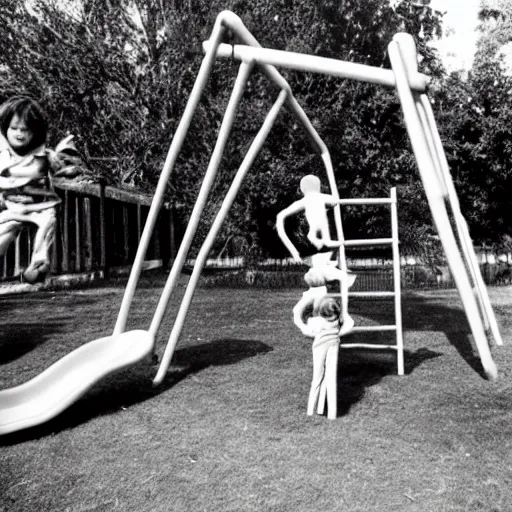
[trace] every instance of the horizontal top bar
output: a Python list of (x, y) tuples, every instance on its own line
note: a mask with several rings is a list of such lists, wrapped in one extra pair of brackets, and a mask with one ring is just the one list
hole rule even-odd
[[(392, 70), (329, 58), (293, 52), (242, 45), (232, 45), (221, 43), (217, 50), (217, 57), (232, 58), (244, 61), (254, 61), (258, 63), (305, 71), (328, 74), (334, 76), (382, 85), (389, 87), (396, 87), (395, 75)], [(424, 94), (427, 90), (430, 78), (422, 73), (414, 73), (409, 75), (409, 83), (412, 90)], [(206, 52), (209, 46), (209, 41), (204, 41), (203, 47)]]

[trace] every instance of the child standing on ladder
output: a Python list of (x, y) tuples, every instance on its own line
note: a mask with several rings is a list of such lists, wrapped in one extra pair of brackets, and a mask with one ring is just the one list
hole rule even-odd
[(46, 117), (39, 105), (28, 97), (18, 96), (10, 99), (0, 106), (0, 257), (4, 254), (26, 223), (36, 224), (37, 228), (30, 264), (22, 276), (27, 282), (32, 283), (43, 280), (50, 269), (50, 260), (49, 251), (54, 241), (56, 220), (56, 208), (60, 201), (52, 186), (48, 153), (45, 147), (48, 127)]

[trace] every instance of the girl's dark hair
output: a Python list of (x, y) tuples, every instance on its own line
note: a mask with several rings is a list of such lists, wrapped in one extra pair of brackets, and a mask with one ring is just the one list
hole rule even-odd
[(33, 134), (32, 140), (27, 150), (31, 150), (46, 142), (48, 126), (46, 116), (39, 104), (30, 98), (25, 96), (14, 96), (3, 103), (0, 107), (0, 131), (5, 138), (7, 135), (7, 131), (12, 119), (16, 115), (23, 121), (24, 121)]

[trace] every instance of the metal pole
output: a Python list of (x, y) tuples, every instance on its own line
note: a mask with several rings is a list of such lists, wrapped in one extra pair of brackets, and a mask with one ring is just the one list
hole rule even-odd
[(267, 116), (261, 128), (252, 143), (228, 191), (206, 238), (199, 252), (175, 321), (157, 373), (154, 379), (154, 384), (160, 384), (165, 377), (181, 332), (194, 292), (202, 270), (217, 235), (241, 186), (242, 182), (266, 139), (286, 99), (287, 91), (283, 90)]
[[(263, 64), (301, 71), (325, 74), (336, 77), (366, 82), (394, 88), (396, 87), (396, 81), (392, 70), (329, 58), (287, 51), (243, 45), (231, 45), (222, 43), (217, 50), (217, 57), (228, 58), (233, 58), (237, 60), (243, 60), (252, 59), (259, 64)], [(426, 92), (430, 78), (420, 73), (416, 72), (410, 75), (411, 88), (416, 92)], [(205, 49), (209, 48), (209, 40), (202, 43)]]
[(397, 198), (396, 187), (391, 188), (391, 203), (390, 207), (391, 213), (392, 243), (393, 269), (394, 297), (396, 334), (397, 350), (397, 365), (398, 375), (404, 375), (403, 335), (402, 324), (401, 295), (401, 272), (399, 248), (398, 222), (397, 205)]
[(210, 50), (204, 57), (195, 83), (192, 90), (183, 115), (177, 129), (166, 158), (163, 168), (148, 215), (128, 281), (114, 330), (114, 335), (125, 331), (128, 314), (140, 275), (144, 259), (157, 218), (162, 204), (165, 191), (172, 171), (184, 141), (187, 132), (214, 63), (216, 47), (220, 43), (224, 29), (220, 19), (216, 21), (211, 37), (212, 44)]
[(239, 71), (219, 132), (216, 144), (214, 149), (202, 184), (192, 212), (182, 241), (158, 304), (149, 329), (150, 333), (155, 337), (159, 328), (173, 290), (178, 280), (186, 257), (196, 230), (214, 180), (232, 127), (236, 116), (236, 111), (240, 102), (252, 68), (252, 63), (243, 62), (240, 66)]
[(432, 134), (435, 150), (439, 158), (440, 172), (443, 178), (447, 192), (449, 201), (454, 215), (463, 253), (467, 261), (467, 265), (472, 273), (479, 299), (482, 311), (485, 316), (494, 339), (497, 345), (503, 345), (502, 339), (493, 309), (488, 295), (486, 286), (483, 280), (470, 235), (467, 223), (460, 210), (460, 205), (450, 172), (448, 163), (439, 133), (435, 121), (434, 116), (430, 102), (426, 95), (421, 95), (420, 99), (422, 107), (426, 117), (426, 121), (428, 128)]
[(397, 41), (392, 41), (388, 47), (389, 55), (393, 70), (396, 76), (398, 94), (403, 110), (404, 118), (432, 214), (436, 226), (448, 260), (452, 274), (458, 288), (480, 357), (483, 367), (488, 378), (494, 380), (497, 376), (497, 369), (492, 357), (486, 337), (481, 315), (461, 256), (452, 230), (444, 201), (443, 188), (439, 182), (412, 92), (409, 86), (407, 69), (403, 61), (400, 48)]

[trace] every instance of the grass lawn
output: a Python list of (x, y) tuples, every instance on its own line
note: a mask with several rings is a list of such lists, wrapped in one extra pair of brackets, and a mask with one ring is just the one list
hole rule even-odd
[[(292, 324), (291, 311), (303, 290), (198, 289), (169, 373), (161, 386), (154, 388), (151, 382), (157, 369), (149, 359), (133, 368), (104, 380), (57, 418), (44, 425), (0, 438), (0, 512), (82, 512), (86, 511), (175, 512), (315, 512), (370, 511), (374, 512), (511, 511), (512, 505), (512, 359), (511, 339), (512, 287), (490, 288), (490, 295), (506, 345), (491, 349), (500, 373), (497, 382), (484, 380), (458, 295), (453, 291), (407, 293), (403, 299), (406, 376), (396, 376), (394, 354), (340, 351), (337, 420), (306, 416), (306, 405), (311, 375), (311, 344)], [(0, 330), (0, 388), (8, 388), (27, 381), (76, 347), (112, 332), (125, 285), (114, 282), (92, 288), (0, 297), (3, 321)], [(148, 328), (163, 282), (154, 276), (141, 282), (130, 317), (129, 328)], [(388, 301), (356, 302), (351, 309), (358, 323), (393, 323), (393, 307)], [(157, 353), (162, 354), (183, 288), (179, 288), (161, 332)], [(392, 341), (392, 333), (367, 333), (357, 341)]]

